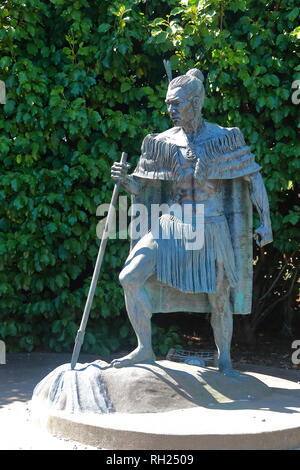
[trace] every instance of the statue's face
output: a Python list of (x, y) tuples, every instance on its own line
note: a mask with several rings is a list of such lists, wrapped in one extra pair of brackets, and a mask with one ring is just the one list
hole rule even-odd
[(175, 126), (184, 127), (190, 127), (197, 118), (197, 114), (199, 114), (195, 112), (195, 108), (198, 104), (199, 109), (199, 101), (198, 97), (194, 97), (187, 93), (187, 87), (177, 87), (179, 88), (168, 89), (167, 95), (165, 100), (170, 117), (173, 122)]

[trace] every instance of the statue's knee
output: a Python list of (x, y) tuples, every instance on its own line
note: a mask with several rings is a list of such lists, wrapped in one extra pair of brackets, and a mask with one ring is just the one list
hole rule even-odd
[(211, 312), (216, 314), (219, 315), (223, 315), (230, 312), (230, 305), (229, 300), (226, 296), (220, 295), (212, 295), (214, 296), (210, 296), (209, 301), (211, 308)]
[(119, 275), (119, 281), (123, 288), (133, 287), (136, 286), (137, 282), (136, 278), (128, 270), (124, 269), (123, 269)]
[(218, 299), (212, 299), (214, 300), (210, 300), (210, 303), (212, 310), (213, 313), (222, 313), (224, 307), (224, 303), (222, 303), (222, 301)]
[(119, 280), (120, 284), (124, 287), (124, 286), (127, 281), (127, 277), (128, 279), (127, 272), (126, 274), (125, 270), (122, 270), (119, 275)]

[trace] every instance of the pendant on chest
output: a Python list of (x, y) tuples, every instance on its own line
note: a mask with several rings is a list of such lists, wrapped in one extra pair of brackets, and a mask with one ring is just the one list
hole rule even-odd
[(206, 180), (206, 164), (201, 160), (201, 155), (196, 155), (194, 151), (190, 147), (180, 148), (180, 162), (183, 172), (183, 179), (186, 180), (187, 178), (196, 180), (199, 184), (204, 184)]

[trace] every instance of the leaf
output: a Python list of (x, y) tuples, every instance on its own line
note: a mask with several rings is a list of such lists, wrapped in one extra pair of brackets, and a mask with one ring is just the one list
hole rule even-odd
[(268, 76), (270, 84), (277, 87), (278, 86), (280, 85), (280, 81), (278, 77), (276, 75), (272, 74)]
[(175, 7), (177, 8), (172, 9), (170, 13), (170, 15), (174, 15), (174, 16), (179, 14), (180, 13), (184, 12), (184, 9), (180, 7)]
[(151, 23), (151, 27), (154, 27), (159, 25), (167, 23), (165, 22), (167, 21), (163, 18), (157, 18)]
[(11, 186), (14, 191), (17, 192), (19, 188), (19, 184), (17, 179), (13, 179), (11, 182)]
[(129, 82), (123, 82), (121, 85), (120, 91), (123, 93), (130, 90), (131, 88), (131, 83)]
[(128, 336), (129, 332), (129, 327), (127, 325), (123, 325), (120, 330), (120, 335), (122, 338), (126, 338)]
[(109, 306), (105, 304), (104, 303), (101, 307), (101, 315), (104, 319), (105, 318), (109, 317), (110, 313)]
[(118, 45), (118, 51), (123, 55), (127, 53), (129, 46), (128, 48), (128, 44), (124, 43), (122, 43)]
[(95, 335), (90, 332), (87, 332), (86, 335), (86, 340), (89, 344), (94, 345), (95, 345), (97, 341), (96, 342), (96, 338)]
[(61, 322), (60, 320), (56, 320), (52, 325), (51, 331), (53, 332), (51, 333), (58, 333), (60, 332), (62, 328), (61, 327)]
[(287, 18), (291, 21), (295, 20), (299, 15), (300, 9), (297, 7), (295, 7), (289, 14), (288, 12)]

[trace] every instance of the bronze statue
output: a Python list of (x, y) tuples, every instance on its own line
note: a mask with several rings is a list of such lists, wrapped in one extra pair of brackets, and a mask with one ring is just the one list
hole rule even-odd
[[(126, 356), (112, 362), (113, 367), (122, 367), (137, 363), (155, 361), (151, 340), (151, 315), (156, 312), (192, 311), (199, 312), (211, 312), (211, 323), (217, 348), (220, 372), (229, 375), (238, 374), (232, 369), (230, 350), (232, 333), (233, 313), (246, 314), (251, 313), (252, 286), (252, 204), (259, 211), (261, 225), (254, 232), (254, 238), (260, 247), (272, 242), (272, 235), (267, 194), (260, 172), (261, 167), (255, 162), (254, 157), (244, 140), (242, 132), (237, 128), (227, 128), (205, 121), (201, 115), (205, 96), (202, 72), (194, 68), (185, 75), (174, 78), (169, 84), (166, 99), (167, 109), (175, 126), (162, 133), (147, 135), (143, 142), (140, 160), (133, 174), (127, 175), (128, 165), (115, 162), (112, 168), (112, 178), (133, 195), (134, 203), (144, 204), (151, 211), (151, 204), (176, 204), (183, 208), (187, 205), (192, 209), (187, 220), (175, 214), (162, 214), (159, 219), (159, 233), (148, 227), (138, 241), (133, 240), (131, 250), (120, 276), (120, 281), (124, 289), (127, 312), (137, 337), (138, 347)], [(204, 245), (197, 249), (189, 249), (189, 235), (198, 227), (204, 228)], [(199, 214), (199, 206), (204, 207), (204, 224)]]

